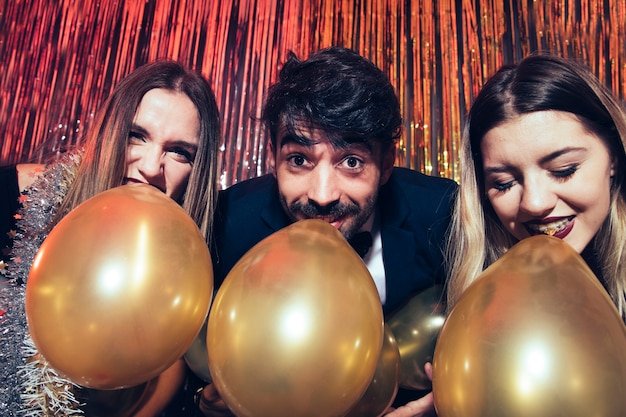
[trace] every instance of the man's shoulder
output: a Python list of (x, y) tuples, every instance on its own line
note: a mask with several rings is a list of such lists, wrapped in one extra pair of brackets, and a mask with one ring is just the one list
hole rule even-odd
[(396, 185), (401, 187), (406, 190), (407, 189), (411, 190), (415, 188), (421, 189), (421, 191), (430, 191), (435, 193), (448, 194), (454, 192), (457, 188), (457, 183), (452, 179), (427, 175), (412, 169), (400, 167), (394, 167), (390, 180), (391, 185)]
[(381, 190), (379, 198), (383, 216), (390, 216), (394, 217), (401, 216), (404, 212), (408, 217), (413, 217), (427, 223), (441, 216), (448, 216), (451, 210), (458, 186), (456, 182), (447, 178), (431, 176), (406, 168), (396, 167), (387, 183)]
[(227, 188), (219, 192), (219, 198), (231, 201), (236, 201), (241, 199), (250, 200), (255, 200), (262, 196), (268, 197), (269, 192), (275, 188), (276, 181), (273, 175), (269, 174), (266, 174), (261, 176), (244, 180), (234, 184)]
[(280, 228), (283, 213), (277, 191), (276, 183), (273, 175), (265, 175), (241, 181), (219, 192), (217, 208), (214, 218), (214, 244), (212, 248), (212, 253), (216, 286), (220, 284), (232, 267), (247, 251), (264, 238)]
[(263, 214), (272, 219), (275, 214), (281, 210), (277, 189), (276, 181), (273, 175), (270, 174), (244, 180), (233, 185), (219, 192), (218, 196), (216, 214), (214, 220), (217, 227), (221, 225), (225, 224), (229, 227), (239, 227), (244, 224), (248, 227), (253, 223), (263, 224), (261, 218)]

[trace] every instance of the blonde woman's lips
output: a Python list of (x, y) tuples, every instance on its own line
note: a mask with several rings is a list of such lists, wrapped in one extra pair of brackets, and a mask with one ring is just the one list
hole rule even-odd
[(562, 239), (570, 233), (573, 228), (575, 216), (566, 217), (555, 219), (548, 219), (538, 222), (529, 222), (524, 225), (531, 235), (535, 235), (542, 234), (556, 237)]

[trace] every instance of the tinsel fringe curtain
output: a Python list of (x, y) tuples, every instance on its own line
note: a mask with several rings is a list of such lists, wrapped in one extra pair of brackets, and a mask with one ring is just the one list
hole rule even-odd
[(212, 82), (223, 117), (224, 135), (221, 151), (221, 187), (267, 172), (267, 137), (257, 119), (265, 90), (275, 79), (289, 49), (303, 58), (323, 47), (339, 44), (357, 50), (384, 70), (390, 77), (400, 96), (405, 124), (395, 163), (433, 175), (458, 179), (458, 144), (466, 111), (487, 77), (503, 64), (515, 62), (533, 51), (548, 51), (584, 61), (596, 75), (622, 99), (626, 94), (626, 0), (491, 0), (479, 1), (457, 0), (238, 0), (228, 1), (150, 0), (140, 1), (0, 0), (0, 164), (39, 160), (79, 143), (95, 112), (115, 84), (138, 65), (160, 58), (175, 59), (201, 72)]

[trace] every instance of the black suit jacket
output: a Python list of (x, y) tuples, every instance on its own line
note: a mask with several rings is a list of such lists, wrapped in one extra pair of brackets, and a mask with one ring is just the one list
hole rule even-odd
[[(380, 190), (378, 204), (381, 216), (380, 223), (387, 298), (383, 308), (386, 316), (410, 300), (412, 295), (444, 280), (443, 249), (450, 218), (452, 201), (456, 188), (456, 182), (444, 178), (428, 176), (413, 170), (395, 167), (387, 183)], [(215, 220), (212, 254), (214, 264), (215, 284), (216, 290), (237, 261), (258, 242), (291, 223), (280, 204), (276, 179), (271, 175), (263, 175), (234, 185), (220, 192)]]

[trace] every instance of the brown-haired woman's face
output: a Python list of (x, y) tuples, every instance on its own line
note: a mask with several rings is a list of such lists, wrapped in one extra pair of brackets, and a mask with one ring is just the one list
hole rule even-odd
[(551, 111), (542, 111), (519, 116), (488, 131), (481, 142), (481, 151), (484, 163), (485, 192), (496, 214), (506, 229), (519, 240), (538, 234), (553, 235), (567, 242), (580, 254), (596, 234), (609, 213), (611, 177), (614, 173), (614, 162), (604, 141), (586, 129), (576, 116), (567, 112)]
[(158, 188), (171, 198), (177, 200), (184, 194), (199, 144), (199, 117), (198, 112), (191, 100), (185, 94), (164, 89), (154, 89), (147, 92), (142, 99), (135, 115), (129, 138), (126, 158), (127, 168), (125, 182), (148, 183)]

